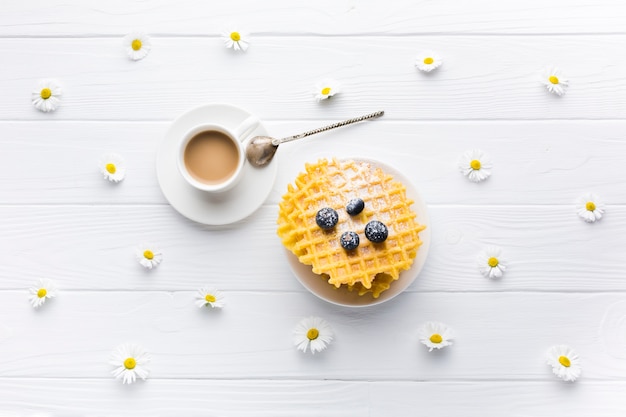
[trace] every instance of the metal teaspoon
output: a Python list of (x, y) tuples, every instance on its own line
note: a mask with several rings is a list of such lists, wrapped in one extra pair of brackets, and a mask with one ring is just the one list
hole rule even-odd
[(383, 115), (385, 111), (378, 111), (373, 113), (335, 123), (330, 125), (312, 130), (296, 135), (280, 139), (273, 138), (268, 136), (257, 136), (252, 138), (248, 143), (246, 147), (246, 158), (254, 167), (262, 167), (268, 164), (274, 156), (280, 144), (303, 138), (332, 129)]

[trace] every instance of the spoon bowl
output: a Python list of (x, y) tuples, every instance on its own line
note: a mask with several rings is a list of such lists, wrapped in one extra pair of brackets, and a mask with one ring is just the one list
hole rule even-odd
[(246, 147), (246, 158), (254, 167), (261, 167), (267, 165), (272, 159), (278, 148), (278, 145), (273, 145), (273, 138), (268, 136), (256, 136), (249, 141)]

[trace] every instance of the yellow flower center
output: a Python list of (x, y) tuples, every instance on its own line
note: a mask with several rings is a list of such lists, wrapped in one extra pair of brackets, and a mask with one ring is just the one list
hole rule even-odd
[(586, 210), (591, 211), (592, 211), (596, 210), (596, 206), (594, 202), (590, 201), (586, 203)]
[(554, 84), (558, 84), (559, 82), (559, 81), (558, 77), (557, 77), (553, 75), (549, 77), (549, 79), (550, 83)]
[(151, 260), (154, 258), (154, 254), (153, 252), (149, 250), (145, 250), (143, 254), (143, 255), (146, 259)]
[(481, 162), (478, 160), (472, 160), (470, 163), (470, 167), (474, 170), (478, 170), (481, 169)]
[(565, 356), (560, 356), (558, 359), (559, 363), (563, 366), (566, 367), (570, 367), (571, 365), (570, 359)]
[(230, 35), (231, 40), (235, 42), (237, 42), (241, 40), (241, 36), (239, 32), (232, 32)]
[(44, 288), (42, 288), (38, 290), (37, 295), (40, 298), (42, 298), (46, 296), (47, 294), (47, 290)]
[(436, 343), (437, 344), (442, 342), (443, 340), (442, 336), (440, 334), (436, 334), (436, 333), (432, 335), (431, 334), (430, 340), (432, 343)]
[(211, 294), (207, 294), (205, 297), (205, 300), (210, 303), (212, 303), (216, 301), (216, 297), (215, 296)]
[(142, 41), (138, 39), (136, 39), (132, 41), (131, 46), (134, 51), (139, 51), (142, 47)]
[(115, 164), (111, 163), (107, 163), (105, 167), (107, 172), (111, 174), (115, 174), (116, 170), (116, 168)]
[(43, 88), (40, 93), (41, 98), (45, 100), (50, 98), (52, 95), (51, 89), (47, 88)]
[(318, 338), (319, 334), (319, 333), (318, 329), (314, 328), (312, 328), (308, 330), (307, 334), (307, 338), (310, 340), (314, 340)]
[(136, 366), (136, 361), (134, 358), (130, 357), (124, 360), (124, 367), (129, 370), (131, 370), (135, 368)]
[(435, 60), (431, 57), (426, 57), (425, 59), (424, 57), (423, 63), (427, 65), (429, 65), (433, 63), (434, 61)]
[(321, 92), (323, 95), (327, 95), (331, 92), (331, 88), (330, 87), (326, 87), (322, 89)]
[(488, 260), (488, 265), (493, 268), (494, 267), (498, 266), (499, 262), (497, 258), (493, 257), (490, 257)]

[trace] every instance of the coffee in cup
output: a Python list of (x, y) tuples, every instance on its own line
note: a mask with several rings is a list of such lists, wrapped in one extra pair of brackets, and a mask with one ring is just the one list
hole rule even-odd
[(179, 171), (185, 180), (191, 185), (200, 190), (210, 192), (220, 192), (225, 191), (233, 187), (241, 177), (245, 161), (245, 155), (242, 143), (259, 124), (258, 118), (251, 116), (236, 128), (232, 130), (217, 124), (205, 124), (194, 127), (183, 137), (180, 143), (178, 162)]
[(206, 184), (218, 184), (228, 180), (237, 170), (240, 157), (237, 146), (232, 138), (225, 133), (217, 130), (207, 130), (199, 133), (192, 137), (187, 144), (184, 153), (184, 165), (189, 174), (196, 180)]

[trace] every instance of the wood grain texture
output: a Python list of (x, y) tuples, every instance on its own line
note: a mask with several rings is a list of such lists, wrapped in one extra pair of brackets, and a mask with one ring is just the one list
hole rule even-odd
[[(417, 37), (302, 37), (290, 39), (269, 36), (261, 38), (245, 54), (226, 49), (218, 38), (156, 38), (148, 58), (138, 62), (127, 59), (120, 38), (92, 39), (0, 39), (0, 54), (11, 63), (8, 75), (0, 80), (0, 120), (171, 120), (189, 108), (209, 102), (228, 102), (248, 109), (265, 120), (345, 118), (385, 109), (386, 119), (405, 120), (524, 119), (623, 119), (626, 111), (626, 73), (621, 70), (626, 64), (626, 55), (622, 53), (626, 35), (572, 37), (568, 36), (492, 37), (486, 42), (483, 36), (447, 36)], [(57, 78), (64, 87), (63, 106), (51, 115), (38, 112), (30, 102), (30, 95), (40, 78)], [(571, 85), (565, 98), (549, 94), (539, 80), (542, 70), (549, 65), (559, 66), (570, 79)], [(424, 74), (414, 68), (417, 51), (427, 48), (439, 50), (446, 63), (434, 73)], [(312, 93), (315, 83), (326, 76), (342, 81), (344, 91), (327, 102), (317, 103)], [(594, 65), (581, 65), (581, 57)]]
[(261, 3), (250, 0), (239, 1), (236, 6), (229, 3), (188, 0), (174, 2), (161, 0), (147, 2), (139, 1), (110, 0), (105, 3), (93, 0), (70, 3), (59, 0), (31, 0), (3, 5), (3, 12), (0, 16), (0, 36), (71, 36), (124, 35), (127, 31), (139, 27), (156, 34), (217, 36), (228, 22), (233, 22), (252, 32), (253, 36), (266, 33), (290, 36), (303, 34), (312, 35), (378, 34), (493, 33), (531, 34), (536, 33), (568, 33), (572, 34), (624, 32), (626, 13), (620, 0), (569, 0), (529, 0), (522, 2), (494, 2), (486, 0), (456, 1), (425, 1), (395, 0), (384, 5), (374, 0), (323, 0), (306, 3), (296, 3), (286, 0), (276, 0)]
[[(229, 226), (216, 227), (202, 226), (185, 219), (168, 206), (36, 206), (0, 206), (0, 233), (4, 242), (0, 257), (0, 289), (27, 288), (40, 277), (54, 278), (65, 289), (114, 290), (190, 290), (210, 282), (222, 289), (258, 291), (305, 291), (290, 272), (283, 248), (276, 234), (276, 206), (265, 206), (245, 221)], [(626, 282), (623, 278), (626, 261), (618, 248), (624, 247), (626, 232), (626, 206), (610, 207), (604, 220), (592, 225), (583, 222), (572, 207), (528, 206), (435, 206), (430, 209), (432, 242), (425, 268), (409, 291), (488, 291), (626, 291)], [(503, 248), (502, 258), (508, 269), (501, 280), (491, 280), (483, 277), (477, 269), (476, 256), (491, 244)], [(145, 271), (135, 259), (134, 248), (143, 242), (152, 242), (164, 253), (164, 260), (156, 270)]]
[(556, 381), (542, 382), (400, 382), (300, 381), (296, 380), (272, 381), (255, 380), (243, 381), (221, 380), (151, 380), (140, 386), (124, 387), (114, 381), (86, 379), (0, 379), (0, 417), (29, 416), (28, 411), (49, 413), (71, 417), (85, 416), (146, 417), (175, 417), (183, 414), (187, 417), (215, 416), (250, 417), (334, 416), (415, 416), (416, 412), (426, 415), (460, 415), (470, 417), (529, 417), (539, 415), (565, 415), (573, 417), (612, 417), (626, 412), (626, 403), (622, 395), (626, 386), (625, 382), (596, 382), (582, 381), (573, 386)]
[[(594, 191), (608, 204), (626, 204), (626, 167), (622, 157), (626, 152), (626, 121), (448, 122), (392, 122), (384, 118), (344, 128), (281, 146), (278, 153), (279, 173), (267, 204), (277, 204), (288, 185), (304, 167), (305, 163), (324, 157), (363, 157), (380, 161), (395, 168), (407, 176), (428, 204), (460, 204), (571, 205), (583, 192)], [(1, 204), (166, 204), (157, 182), (155, 168), (156, 154), (170, 122), (62, 122), (0, 122), (0, 163), (8, 174), (0, 178)], [(483, 184), (472, 184), (458, 172), (457, 160), (464, 151), (476, 148), (485, 150), (494, 162), (493, 176)], [(97, 165), (100, 156), (108, 152), (117, 152), (125, 158), (128, 172), (125, 181), (115, 186), (103, 180)], [(265, 122), (270, 134), (276, 137), (288, 136), (333, 122), (334, 118), (321, 121), (312, 120)]]
[[(622, 254), (626, 241), (626, 53), (626, 8), (621, 0), (429, 1), (322, 0), (305, 3), (286, 0), (225, 2), (152, 0), (26, 0), (0, 4), (0, 413), (0, 417), (24, 417), (39, 412), (62, 416), (416, 416), (623, 416), (626, 412), (626, 261)], [(333, 306), (308, 293), (293, 276), (275, 232), (277, 202), (305, 162), (331, 156), (372, 158), (403, 172), (429, 205), (432, 246), (425, 268), (411, 288), (390, 302), (361, 310)], [(258, 115), (274, 137), (286, 136), (380, 109), (387, 111), (381, 119), (280, 147), (278, 178), (266, 203), (249, 218), (229, 226), (209, 227), (187, 221), (166, 203), (155, 177), (156, 150), (172, 120), (190, 108), (211, 102), (228, 102)], [(125, 387), (111, 377), (108, 359), (116, 345), (136, 341), (153, 355), (151, 376), (147, 382)], [(300, 318), (310, 315), (325, 317), (335, 329), (335, 341), (322, 355), (301, 354), (292, 345), (292, 330)], [(554, 344), (571, 344), (582, 357), (582, 378), (573, 385), (557, 380), (545, 363), (545, 351)], [(484, 149), (494, 161), (493, 176), (483, 184), (471, 184), (458, 172), (457, 159), (466, 149)], [(442, 320), (455, 330), (454, 346), (430, 354), (418, 341), (417, 328), (427, 320)], [(40, 113), (31, 105), (31, 92), (42, 78), (57, 78), (64, 87), (62, 108), (51, 114)], [(476, 269), (475, 256), (487, 245), (500, 245), (508, 269), (501, 280), (484, 279)], [(590, 226), (577, 217), (575, 198), (588, 191), (597, 193), (608, 205), (605, 219)], [(127, 179), (115, 186), (102, 179), (95, 162), (106, 152), (120, 153), (128, 163)], [(122, 37), (135, 28), (150, 33), (154, 47), (146, 60), (131, 62), (122, 47)], [(28, 304), (27, 288), (42, 276), (58, 282), (60, 295), (37, 311)], [(551, 96), (537, 79), (547, 65), (559, 66), (571, 80), (565, 97)], [(224, 48), (219, 34), (229, 20), (251, 34), (252, 45), (245, 54)], [(195, 289), (207, 283), (225, 292), (228, 305), (222, 310), (197, 309), (194, 304)], [(134, 245), (151, 241), (163, 250), (164, 262), (154, 271), (144, 271), (134, 258)], [(325, 76), (341, 81), (344, 92), (327, 101), (316, 103), (310, 89)], [(445, 58), (437, 72), (422, 74), (413, 65), (418, 50), (435, 49)]]
[[(545, 353), (552, 344), (569, 344), (581, 355), (584, 380), (622, 380), (626, 369), (626, 361), (604, 348), (610, 343), (623, 352), (626, 344), (610, 338), (616, 324), (620, 332), (626, 331), (626, 294), (558, 294), (480, 293), (474, 294), (406, 293), (391, 302), (368, 308), (348, 309), (330, 305), (306, 293), (247, 291), (226, 291), (228, 305), (222, 310), (198, 309), (194, 303), (194, 292), (105, 292), (65, 291), (38, 311), (29, 306), (25, 291), (1, 291), (0, 296), (0, 316), (2, 324), (0, 375), (17, 377), (110, 378), (111, 367), (108, 363), (110, 353), (121, 343), (136, 342), (153, 354), (151, 378), (236, 379), (301, 379), (448, 381), (453, 380), (527, 380), (556, 381), (545, 361)], [(292, 342), (292, 331), (300, 318), (310, 315), (327, 318), (336, 333), (336, 339), (323, 354), (311, 355), (297, 351)], [(427, 320), (443, 321), (455, 330), (455, 344), (441, 351), (430, 352), (418, 342), (417, 329)]]

